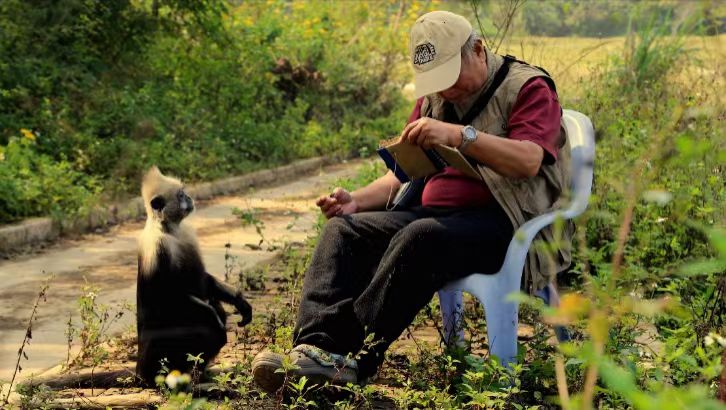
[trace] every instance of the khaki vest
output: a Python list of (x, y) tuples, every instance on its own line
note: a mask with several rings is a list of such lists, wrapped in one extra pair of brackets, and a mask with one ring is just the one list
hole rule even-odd
[[(481, 163), (478, 168), (494, 197), (507, 214), (515, 230), (528, 220), (561, 207), (570, 184), (570, 150), (563, 127), (561, 127), (558, 157), (554, 164), (541, 166), (539, 173), (535, 177), (520, 179), (504, 177)], [(571, 261), (570, 247), (574, 226), (570, 221), (563, 225), (556, 239), (554, 225), (545, 228), (539, 233), (530, 249), (524, 269), (523, 288), (531, 293), (544, 287), (552, 280), (557, 273), (567, 268)], [(512, 109), (521, 88), (532, 77), (549, 77), (542, 71), (529, 65), (513, 62), (506, 78), (493, 95), (486, 107), (473, 121), (471, 125), (480, 131), (504, 138), (508, 135), (507, 126)], [(444, 101), (436, 93), (425, 97), (420, 114), (440, 120), (444, 118)], [(496, 72), (503, 63), (504, 58), (487, 50), (488, 83), (484, 86), (482, 93), (488, 89)], [(552, 244), (557, 242), (561, 245), (557, 251), (546, 250), (540, 241)]]

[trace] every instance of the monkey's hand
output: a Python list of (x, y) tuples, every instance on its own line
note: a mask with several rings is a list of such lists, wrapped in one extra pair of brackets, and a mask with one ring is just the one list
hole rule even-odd
[(242, 320), (238, 322), (238, 326), (242, 327), (250, 323), (252, 319), (252, 307), (241, 295), (237, 297), (235, 304), (236, 308), (242, 317)]

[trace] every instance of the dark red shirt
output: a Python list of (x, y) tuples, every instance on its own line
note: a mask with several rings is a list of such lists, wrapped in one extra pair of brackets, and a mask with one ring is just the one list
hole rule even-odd
[[(558, 150), (557, 143), (560, 131), (561, 111), (556, 92), (552, 91), (544, 79), (537, 77), (528, 81), (521, 89), (510, 114), (508, 126), (508, 139), (534, 142), (544, 149), (543, 163), (550, 164), (556, 162)], [(422, 206), (449, 207), (460, 207), (467, 208), (484, 206), (493, 199), (491, 192), (485, 183), (466, 176), (455, 168), (448, 167), (439, 173), (432, 176), (426, 184), (423, 192), (422, 201)], [(420, 110), (423, 99), (419, 99), (409, 119), (409, 123), (420, 117)]]

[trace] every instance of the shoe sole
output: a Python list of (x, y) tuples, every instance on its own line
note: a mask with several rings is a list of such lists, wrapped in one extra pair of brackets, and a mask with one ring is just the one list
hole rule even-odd
[[(316, 384), (321, 386), (327, 383), (338, 385), (345, 385), (350, 382), (356, 383), (356, 376), (346, 375), (350, 370), (340, 370), (333, 368), (322, 367), (316, 364), (298, 363), (299, 368), (289, 371), (287, 375), (289, 379), (298, 379), (303, 376), (307, 377), (309, 387)], [(256, 359), (252, 362), (253, 378), (262, 389), (269, 393), (277, 392), (285, 384), (286, 373), (276, 371), (282, 368), (282, 362), (265, 358)]]
[(285, 381), (285, 373), (275, 372), (282, 367), (282, 362), (262, 358), (264, 359), (255, 359), (252, 364), (253, 372), (253, 378), (262, 389), (269, 393), (273, 393), (279, 390), (283, 385)]
[(298, 363), (299, 369), (292, 371), (296, 377), (300, 377), (304, 376), (308, 378), (310, 386), (317, 384), (323, 386), (326, 382), (335, 385), (345, 385), (350, 382), (352, 383), (356, 383), (356, 377), (347, 374), (351, 370), (322, 367), (316, 364), (314, 365), (308, 366)]

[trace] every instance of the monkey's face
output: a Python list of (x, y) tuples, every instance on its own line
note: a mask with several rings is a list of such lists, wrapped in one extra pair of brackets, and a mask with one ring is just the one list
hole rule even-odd
[(157, 195), (150, 200), (150, 205), (156, 218), (163, 222), (179, 223), (194, 210), (194, 201), (185, 193), (183, 188), (160, 195)]
[(193, 199), (185, 193), (183, 184), (177, 179), (165, 176), (155, 167), (152, 167), (144, 177), (142, 185), (142, 196), (144, 200), (147, 211), (147, 216), (156, 220), (167, 223), (177, 224), (193, 211), (194, 205)]

